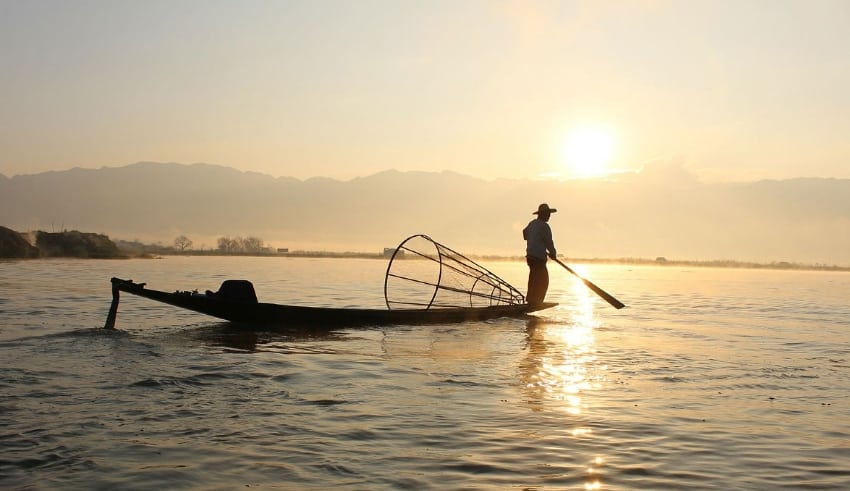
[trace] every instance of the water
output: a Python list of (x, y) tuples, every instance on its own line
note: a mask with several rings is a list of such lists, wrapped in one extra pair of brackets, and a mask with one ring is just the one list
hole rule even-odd
[[(270, 258), (172, 258), (117, 261), (48, 260), (0, 263), (0, 489), (845, 489), (850, 487), (850, 273), (656, 267), (589, 266), (577, 268), (630, 307), (617, 312), (556, 266), (550, 265), (552, 284), (548, 298), (561, 305), (531, 318), (436, 326), (401, 326), (295, 332), (239, 332), (221, 321), (123, 294), (115, 333), (101, 330), (111, 299), (110, 276), (132, 278), (159, 289), (213, 289), (225, 278), (251, 278), (262, 301), (310, 305), (382, 307), (384, 262), (377, 260)], [(488, 268), (519, 287), (525, 283), (525, 264), (487, 263)]]

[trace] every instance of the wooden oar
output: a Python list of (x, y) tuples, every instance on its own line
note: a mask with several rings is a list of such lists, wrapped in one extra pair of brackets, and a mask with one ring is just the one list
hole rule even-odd
[(568, 266), (556, 258), (552, 259), (560, 265), (581, 280), (585, 285), (618, 310), (626, 306), (621, 302), (603, 290), (590, 281), (582, 277)]

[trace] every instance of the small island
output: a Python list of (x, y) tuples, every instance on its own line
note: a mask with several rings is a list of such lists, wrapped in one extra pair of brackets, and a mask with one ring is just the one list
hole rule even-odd
[(107, 235), (75, 231), (51, 232), (38, 231), (25, 234), (0, 226), (0, 258), (23, 259), (45, 257), (68, 257), (105, 259), (126, 257)]

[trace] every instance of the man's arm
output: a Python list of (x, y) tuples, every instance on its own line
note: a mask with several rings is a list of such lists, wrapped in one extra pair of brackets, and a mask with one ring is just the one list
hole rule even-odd
[(545, 234), (545, 241), (547, 250), (549, 253), (549, 257), (553, 259), (557, 258), (557, 252), (553, 241), (551, 229), (546, 223)]

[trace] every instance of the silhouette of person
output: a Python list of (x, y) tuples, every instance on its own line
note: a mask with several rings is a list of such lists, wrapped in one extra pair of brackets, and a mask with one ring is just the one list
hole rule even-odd
[(532, 213), (538, 216), (529, 222), (523, 230), (523, 238), (527, 241), (526, 252), (526, 257), (529, 268), (528, 287), (526, 301), (533, 305), (543, 303), (549, 284), (549, 278), (547, 266), (547, 256), (554, 259), (557, 255), (550, 226), (547, 222), (552, 214), (558, 209), (550, 208), (547, 203), (539, 204), (538, 210)]

